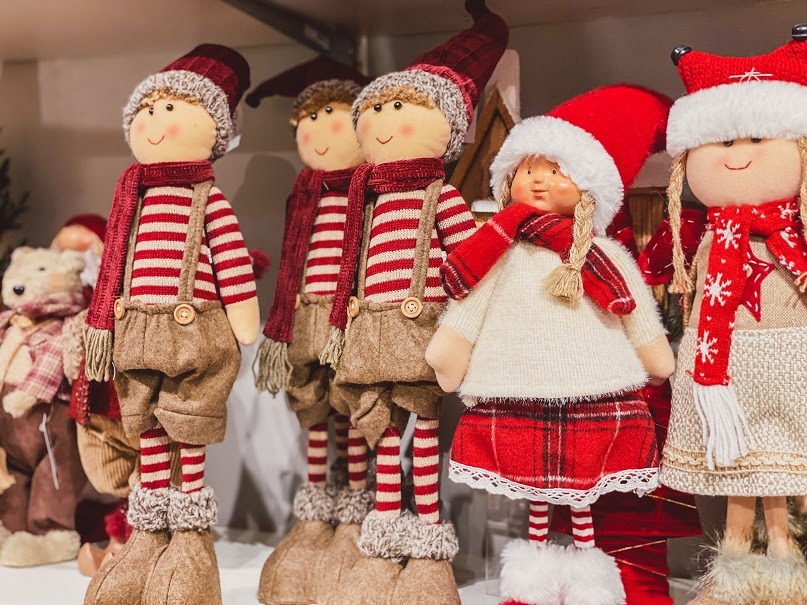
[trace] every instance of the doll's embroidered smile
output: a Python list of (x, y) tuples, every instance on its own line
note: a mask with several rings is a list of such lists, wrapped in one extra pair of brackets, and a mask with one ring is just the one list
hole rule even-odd
[(323, 151), (321, 153), (318, 149), (314, 148), (315, 152), (320, 156), (323, 156), (328, 152), (329, 148), (330, 147), (325, 147), (327, 148)]
[(165, 136), (164, 134), (157, 142), (153, 142), (150, 138), (147, 139), (150, 144), (154, 145), (158, 145), (164, 140)]
[(739, 170), (743, 170), (749, 167), (752, 162), (750, 159), (749, 161), (745, 166), (741, 167), (732, 167), (725, 164), (724, 165), (727, 169), (732, 170), (738, 171)]
[(376, 139), (379, 143), (383, 145), (388, 143), (393, 137), (393, 135), (391, 135), (387, 140), (383, 141), (376, 137)]

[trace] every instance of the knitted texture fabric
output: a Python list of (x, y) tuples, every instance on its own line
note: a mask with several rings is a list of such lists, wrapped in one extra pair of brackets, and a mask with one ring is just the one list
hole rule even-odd
[[(651, 286), (666, 284), (672, 279), (674, 272), (672, 234), (669, 218), (665, 218), (638, 257), (637, 264), (647, 284)], [(685, 208), (681, 211), (681, 241), (687, 267), (690, 265), (706, 229), (706, 212), (701, 210)]]
[[(459, 300), (465, 299), (517, 239), (547, 248), (557, 253), (564, 262), (568, 261), (569, 253), (572, 244), (574, 219), (551, 213), (545, 213), (525, 204), (513, 204), (498, 213), (451, 253), (441, 268), (441, 276), (446, 291), (452, 299)], [(621, 315), (629, 315), (637, 306), (621, 273), (597, 245), (592, 245), (581, 272), (585, 293), (604, 310)]]

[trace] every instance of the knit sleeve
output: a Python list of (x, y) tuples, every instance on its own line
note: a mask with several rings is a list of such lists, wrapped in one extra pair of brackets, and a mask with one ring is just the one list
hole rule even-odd
[(473, 234), (476, 230), (476, 224), (467, 204), (466, 204), (459, 191), (450, 184), (443, 184), (437, 209), (436, 222), (438, 235), (442, 247), (447, 253), (451, 253), (455, 247)]
[(205, 218), (205, 228), (212, 260), (213, 270), (219, 288), (221, 300), (224, 306), (251, 299), (257, 295), (254, 274), (249, 255), (236, 217), (231, 206), (219, 189), (213, 186), (210, 193)]
[(507, 258), (506, 254), (485, 276), (464, 300), (451, 300), (448, 309), (441, 319), (441, 325), (454, 331), (471, 343), (475, 343), (479, 336), (494, 292), (503, 266)]
[(649, 288), (644, 281), (635, 262), (628, 251), (615, 241), (608, 239), (595, 238), (595, 242), (603, 250), (616, 266), (624, 278), (636, 303), (636, 307), (633, 312), (626, 316), (621, 317), (624, 329), (634, 348), (638, 349), (650, 343), (665, 334), (656, 303)]

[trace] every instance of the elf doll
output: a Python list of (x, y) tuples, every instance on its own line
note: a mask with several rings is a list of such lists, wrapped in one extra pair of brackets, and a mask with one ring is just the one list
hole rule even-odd
[[(546, 115), (525, 120), (512, 130), (491, 166), (491, 182), (502, 210), (448, 256), (441, 272), (446, 291), (454, 299), (426, 353), (444, 390), (460, 389), (465, 405), (452, 445), (450, 476), (456, 481), (530, 502), (529, 542), (513, 541), (504, 550), (501, 587), (506, 604), (620, 605), (626, 599), (615, 561), (596, 547), (589, 505), (609, 492), (651, 493), (657, 486), (657, 451), (653, 422), (640, 390), (648, 380), (660, 384), (672, 373), (674, 361), (651, 296), (627, 250), (603, 235), (647, 156), (661, 147), (670, 100), (655, 92), (628, 84), (597, 89), (564, 103)], [(548, 504), (571, 506), (574, 544), (567, 549), (547, 542)]]
[[(327, 604), (428, 603), (459, 603), (459, 596), (450, 563), (458, 548), (452, 524), (440, 522), (438, 492), (439, 459), (438, 432), (442, 393), (423, 355), (447, 300), (438, 273), (444, 251), (449, 252), (475, 231), (474, 219), (459, 192), (445, 182), (444, 163), (457, 159), (479, 96), (506, 47), (509, 34), (505, 23), (479, 0), (465, 5), (475, 21), (472, 27), (415, 60), (407, 69), (382, 76), (365, 87), (353, 105), (353, 121), (367, 163), (356, 170), (350, 186), (344, 253), (330, 321), (334, 329), (322, 359), (337, 366), (334, 405), (342, 411), (377, 453), (376, 507), (363, 523), (359, 546), (363, 556)], [(402, 512), (400, 438), (410, 414), (416, 414), (413, 451), (416, 514)]]
[[(366, 443), (344, 414), (336, 414), (329, 401), (335, 371), (318, 358), (330, 332), (328, 323), (342, 252), (348, 189), (351, 177), (363, 159), (351, 121), (351, 105), (368, 80), (356, 70), (321, 56), (261, 83), (245, 100), (256, 107), (262, 98), (278, 94), (295, 98), (291, 119), (299, 155), (304, 164), (288, 200), (280, 266), (274, 299), (255, 366), (257, 386), (274, 394), (283, 388), (303, 428), (308, 430), (308, 479), (295, 495), (294, 510), (298, 522), (267, 560), (261, 576), (259, 599), (264, 603), (312, 603), (323, 601), (331, 583), (339, 581), (340, 561), (344, 556), (347, 569), (358, 556), (357, 539), (360, 525), (373, 503), (373, 493), (367, 489)], [(329, 417), (334, 419), (338, 472), (327, 473)], [(349, 486), (346, 471), (348, 452), (361, 459), (351, 472)], [(323, 570), (317, 565), (327, 549)], [(334, 533), (333, 522), (340, 524)]]
[[(124, 605), (146, 603), (221, 604), (221, 592), (210, 527), (217, 520), (213, 488), (204, 487), (205, 446), (224, 438), (227, 399), (240, 365), (239, 345), (254, 342), (260, 328), (253, 268), (232, 208), (214, 182), (212, 162), (224, 154), (234, 132), (234, 110), (249, 82), (249, 68), (241, 55), (226, 47), (206, 43), (139, 83), (124, 110), (124, 133), (137, 161), (120, 178), (112, 204), (101, 268), (86, 322), (87, 377), (98, 382), (114, 376), (125, 433), (140, 437), (141, 479), (129, 495), (128, 520), (134, 530), (123, 549), (99, 569), (88, 589), (84, 603)], [(181, 487), (170, 486), (170, 443), (180, 444), (182, 477)]]
[[(807, 298), (804, 294), (807, 275), (807, 250), (802, 225), (807, 199), (807, 26), (795, 26), (792, 41), (767, 55), (745, 58), (721, 57), (678, 47), (672, 54), (688, 94), (675, 102), (670, 114), (666, 148), (675, 159), (668, 193), (675, 273), (672, 290), (686, 293), (685, 330), (679, 352), (668, 441), (665, 445), (661, 477), (663, 483), (687, 493), (728, 496), (726, 531), (696, 602), (700, 604), (807, 603), (807, 564), (790, 539), (785, 496), (807, 493), (807, 419), (802, 408), (807, 395)], [(687, 275), (680, 233), (680, 198), (685, 177), (695, 197), (708, 208), (708, 226)], [(768, 540), (767, 553), (751, 552), (751, 539), (757, 498), (762, 497)]]

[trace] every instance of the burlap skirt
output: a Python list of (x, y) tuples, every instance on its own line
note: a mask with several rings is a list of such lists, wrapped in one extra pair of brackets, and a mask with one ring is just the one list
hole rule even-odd
[(788, 328), (757, 330), (738, 330), (734, 331), (728, 371), (757, 447), (731, 467), (719, 467), (710, 471), (707, 466), (700, 419), (694, 404), (692, 371), (696, 352), (697, 332), (696, 328), (687, 328), (680, 347), (673, 390), (672, 407), (667, 441), (663, 453), (660, 480), (665, 485), (687, 493), (710, 495), (749, 496), (781, 496), (807, 494), (807, 328)]

